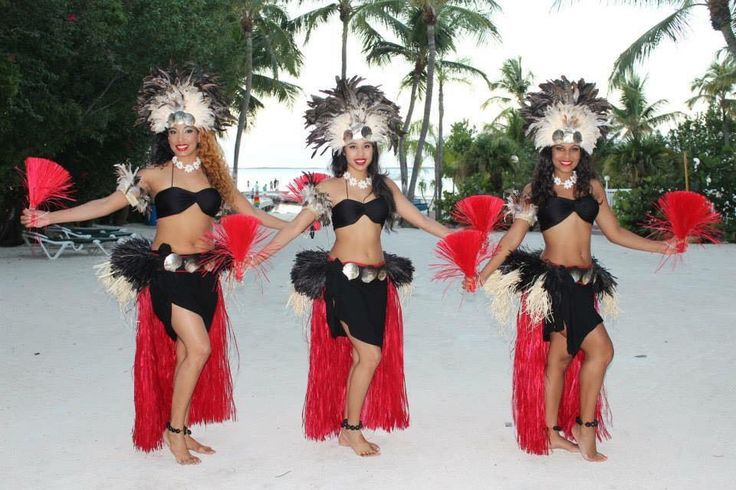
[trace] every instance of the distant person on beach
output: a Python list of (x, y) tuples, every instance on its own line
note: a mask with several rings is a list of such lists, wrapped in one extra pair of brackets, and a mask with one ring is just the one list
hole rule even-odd
[(296, 294), (305, 302), (312, 301), (310, 348), (310, 365), (304, 411), (305, 436), (318, 441), (338, 434), (339, 445), (351, 447), (359, 456), (372, 456), (380, 453), (379, 446), (366, 440), (361, 431), (365, 427), (389, 430), (406, 428), (409, 421), (403, 367), (403, 326), (396, 286), (410, 284), (413, 268), (409, 260), (382, 252), (381, 230), (392, 228), (394, 213), (437, 237), (444, 237), (449, 230), (419, 212), (401, 193), (395, 183), (380, 171), (378, 142), (396, 150), (402, 123), (397, 107), (376, 87), (360, 84), (361, 78), (355, 77), (349, 80), (337, 79), (337, 88), (324, 92), (328, 97), (313, 97), (305, 116), (308, 126), (312, 128), (307, 140), (316, 152), (324, 146), (331, 148), (333, 177), (319, 182), (310, 181), (302, 192), (306, 196), (305, 207), (291, 223), (277, 234), (254, 261), (254, 266), (279, 250), (318, 220), (324, 225), (333, 224), (336, 239), (330, 251), (306, 251), (298, 254), (291, 275)]
[(25, 226), (42, 227), (55, 223), (84, 221), (108, 215), (130, 204), (144, 212), (151, 201), (155, 203), (158, 215), (155, 240), (134, 239), (118, 245), (112, 255), (110, 266), (117, 267), (112, 274), (102, 274), (109, 280), (125, 283), (116, 287), (137, 294), (138, 310), (137, 335), (134, 374), (136, 412), (133, 439), (137, 448), (150, 452), (166, 441), (178, 464), (198, 464), (201, 460), (190, 452), (213, 454), (214, 450), (194, 439), (189, 428), (190, 424), (218, 422), (233, 419), (235, 412), (227, 350), (228, 326), (217, 271), (204, 262), (204, 255), (213, 246), (206, 237), (223, 205), (227, 205), (236, 212), (258, 217), (266, 227), (281, 229), (286, 223), (255, 208), (237, 190), (215, 137), (233, 122), (228, 103), (210, 76), (199, 72), (165, 71), (158, 69), (145, 79), (138, 100), (139, 123), (148, 124), (155, 135), (151, 165), (135, 172), (119, 165), (119, 188), (108, 196), (76, 207), (50, 213), (26, 209), (21, 220)]
[[(637, 250), (666, 254), (675, 253), (671, 243), (642, 238), (620, 227), (607, 202), (604, 188), (594, 174), (590, 156), (605, 128), (610, 104), (598, 95), (595, 85), (582, 80), (570, 83), (565, 77), (540, 85), (541, 91), (528, 94), (522, 113), (527, 131), (540, 153), (531, 183), (526, 186), (513, 207), (513, 224), (500, 241), (493, 257), (476, 278), (494, 297), (493, 307), (503, 311), (511, 294), (522, 292), (522, 307), (517, 320), (513, 391), (513, 409), (518, 442), (521, 448), (530, 453), (547, 454), (552, 448), (578, 452), (588, 461), (603, 462), (608, 458), (597, 451), (596, 438), (609, 437), (600, 414), (607, 408), (601, 393), (606, 370), (613, 357), (613, 346), (596, 306), (612, 310), (612, 298), (616, 284), (615, 278), (594, 259), (590, 249), (593, 221), (611, 242)], [(538, 220), (545, 244), (544, 250), (533, 251), (517, 250), (526, 234)], [(475, 290), (476, 279), (465, 280), (465, 289)]]

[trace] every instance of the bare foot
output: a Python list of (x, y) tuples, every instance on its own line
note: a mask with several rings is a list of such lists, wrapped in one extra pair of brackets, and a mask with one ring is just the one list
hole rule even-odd
[(579, 452), (579, 448), (578, 445), (569, 440), (564, 437), (557, 431), (552, 428), (548, 429), (548, 434), (550, 445), (550, 449), (561, 449), (570, 452)]
[(191, 431), (185, 427), (186, 434), (185, 439), (187, 449), (194, 452), (202, 454), (214, 454), (217, 452), (212, 448), (202, 444), (195, 439), (191, 435)]
[(192, 455), (188, 450), (184, 435), (183, 433), (176, 434), (169, 431), (170, 430), (165, 430), (163, 436), (165, 442), (178, 463), (182, 465), (195, 465), (201, 463), (201, 460), (197, 457)]
[(593, 462), (602, 462), (608, 459), (604, 454), (598, 452), (596, 448), (596, 427), (587, 427), (580, 425), (574, 425), (572, 428), (573, 435), (578, 443), (579, 447), (579, 451), (585, 460)]
[(358, 456), (376, 456), (380, 454), (380, 447), (377, 445), (366, 440), (360, 430), (348, 430), (342, 429), (338, 437), (338, 441), (341, 446), (351, 447)]

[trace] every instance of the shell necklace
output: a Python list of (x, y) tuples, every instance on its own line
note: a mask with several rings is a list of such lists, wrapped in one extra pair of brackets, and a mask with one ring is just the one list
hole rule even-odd
[(343, 176), (351, 187), (356, 187), (360, 189), (366, 189), (370, 186), (372, 181), (370, 176), (360, 180), (351, 175), (347, 170), (343, 175)]
[(184, 170), (187, 174), (197, 170), (201, 167), (201, 161), (198, 156), (191, 164), (185, 164), (178, 160), (178, 159), (175, 155), (172, 159), (172, 162), (177, 169)]
[(577, 175), (575, 170), (570, 177), (563, 181), (559, 177), (555, 176), (553, 177), (553, 181), (555, 185), (560, 185), (565, 189), (570, 189), (576, 184), (577, 180)]

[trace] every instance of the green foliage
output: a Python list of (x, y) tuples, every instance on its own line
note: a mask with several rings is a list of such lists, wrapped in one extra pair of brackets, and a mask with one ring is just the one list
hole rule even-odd
[[(728, 241), (736, 241), (736, 157), (732, 148), (723, 145), (723, 122), (720, 111), (714, 104), (707, 113), (686, 119), (667, 138), (658, 142), (655, 148), (639, 148), (640, 154), (647, 158), (652, 158), (662, 151), (669, 153), (669, 166), (655, 166), (646, 170), (646, 176), (638, 180), (636, 184), (630, 192), (617, 193), (614, 210), (622, 226), (640, 234), (646, 234), (646, 230), (641, 226), (648, 214), (653, 212), (656, 201), (665, 191), (685, 188), (685, 181), (683, 157), (687, 153), (689, 184), (691, 190), (704, 194), (712, 201), (717, 211), (722, 214), (724, 239)], [(613, 148), (612, 153), (622, 152), (621, 148)], [(616, 187), (619, 182), (612, 179), (612, 186)]]
[[(722, 214), (723, 222), (724, 238), (730, 241), (736, 241), (736, 172), (736, 155), (732, 146), (723, 146), (723, 118), (717, 106), (713, 104), (707, 113), (685, 120), (670, 136), (670, 146), (680, 153), (687, 152), (690, 164), (689, 180), (691, 189), (704, 194), (713, 202), (716, 209)], [(736, 127), (735, 121), (729, 119), (726, 127)], [(695, 158), (700, 161), (696, 169)]]
[(83, 2), (62, 0), (35, 0), (31, 2), (14, 2), (12, 8), (4, 9), (3, 27), (0, 31), (0, 141), (4, 142), (0, 162), (0, 242), (5, 241), (3, 237), (9, 215), (23, 200), (13, 168), (22, 165), (23, 159), (30, 155), (47, 157), (57, 161), (72, 173), (78, 202), (100, 197), (114, 190), (112, 164), (126, 161), (138, 166), (146, 163), (150, 136), (146, 129), (134, 126), (135, 115), (132, 110), (142, 78), (155, 66), (194, 63), (218, 74), (227, 94), (235, 95), (244, 74), (244, 60), (236, 55), (242, 47), (235, 0), (155, 0), (91, 0)]
[(654, 213), (656, 201), (664, 193), (673, 189), (667, 177), (652, 176), (642, 178), (639, 185), (627, 192), (621, 192), (617, 193), (614, 205), (614, 211), (621, 225), (625, 228), (643, 236), (647, 236), (650, 232), (642, 226), (648, 216)]
[(472, 195), (485, 194), (489, 194), (490, 181), (488, 176), (480, 173), (468, 177), (462, 183), (458, 184), (456, 193), (444, 191), (443, 196), (440, 202), (436, 204), (440, 211), (440, 220), (444, 222), (452, 222), (451, 213), (455, 205), (459, 200)]

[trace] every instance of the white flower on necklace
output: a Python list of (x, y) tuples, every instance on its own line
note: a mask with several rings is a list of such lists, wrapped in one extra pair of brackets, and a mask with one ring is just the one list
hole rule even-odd
[(358, 179), (353, 176), (347, 171), (343, 175), (343, 176), (351, 187), (357, 187), (360, 189), (367, 189), (371, 184), (371, 177), (369, 176), (363, 179)]
[(190, 164), (185, 164), (178, 160), (178, 159), (175, 155), (172, 159), (172, 162), (177, 169), (183, 170), (187, 173), (190, 173), (194, 171), (199, 169), (201, 165), (201, 161), (199, 157), (196, 157), (194, 161)]
[(575, 170), (570, 177), (563, 181), (559, 177), (555, 176), (553, 178), (554, 184), (559, 186), (560, 185), (565, 189), (570, 189), (576, 184), (577, 180), (577, 175)]

